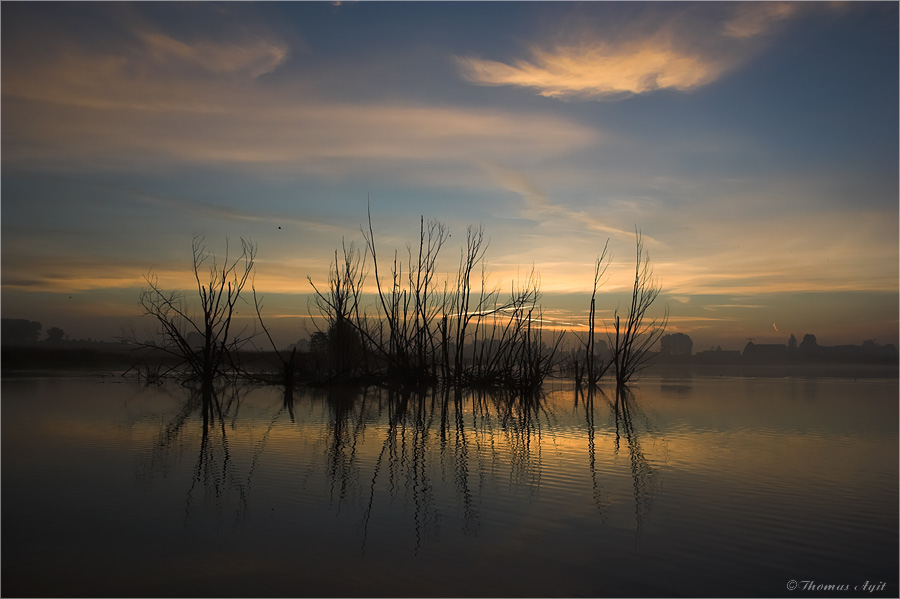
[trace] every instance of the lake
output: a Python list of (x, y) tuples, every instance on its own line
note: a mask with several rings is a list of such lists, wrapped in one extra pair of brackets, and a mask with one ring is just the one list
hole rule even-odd
[(785, 378), (648, 376), (623, 395), (607, 388), (586, 397), (565, 381), (551, 381), (542, 397), (529, 399), (472, 392), (407, 394), (371, 389), (303, 389), (288, 403), (278, 388), (223, 389), (219, 395), (222, 413), (205, 432), (195, 398), (180, 386), (145, 387), (114, 377), (5, 377), (2, 383), (2, 596), (891, 596), (898, 595), (898, 383), (896, 378)]

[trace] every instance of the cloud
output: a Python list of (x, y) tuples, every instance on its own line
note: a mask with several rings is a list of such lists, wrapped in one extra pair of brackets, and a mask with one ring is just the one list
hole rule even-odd
[(456, 58), (458, 69), (464, 79), (482, 86), (508, 86), (532, 89), (543, 97), (586, 100), (619, 99), (660, 90), (692, 91), (711, 83), (740, 64), (749, 54), (748, 46), (736, 42), (758, 37), (768, 32), (778, 22), (793, 16), (799, 9), (791, 3), (752, 2), (730, 6), (725, 20), (700, 30), (697, 19), (681, 19), (677, 13), (664, 23), (649, 24), (637, 19), (615, 32), (596, 31), (566, 36), (576, 40), (545, 46), (533, 43), (528, 49), (528, 58), (504, 62), (471, 56)]
[(776, 23), (792, 16), (800, 9), (796, 3), (776, 2), (749, 2), (737, 5), (736, 11), (733, 17), (726, 22), (723, 27), (723, 35), (734, 38), (745, 39), (758, 36), (768, 31)]
[(123, 109), (149, 111), (210, 112), (225, 112), (230, 99), (248, 92), (256, 78), (275, 69), (288, 54), (288, 46), (274, 39), (252, 38), (224, 43), (202, 40), (188, 44), (159, 32), (143, 30), (134, 34), (138, 41), (136, 46), (124, 44), (114, 52), (96, 50), (76, 41), (64, 39), (38, 53), (29, 47), (14, 48), (24, 58), (4, 61), (3, 82), (3, 97), (98, 109)]
[[(635, 232), (614, 226), (584, 210), (573, 210), (561, 204), (551, 202), (546, 195), (530, 177), (518, 171), (489, 162), (483, 162), (482, 166), (497, 185), (518, 195), (524, 200), (518, 212), (519, 216), (548, 226), (559, 225), (600, 233), (622, 238), (634, 238)], [(644, 240), (653, 243), (657, 241), (653, 238), (644, 234)]]
[(137, 34), (146, 46), (145, 50), (151, 54), (158, 62), (167, 63), (174, 61), (195, 64), (212, 73), (243, 73), (253, 77), (272, 72), (287, 56), (287, 48), (283, 43), (262, 39), (225, 43), (221, 43), (208, 40), (201, 40), (190, 44), (175, 39), (160, 32), (142, 31)]
[(42, 161), (78, 167), (147, 168), (160, 163), (179, 163), (244, 165), (295, 170), (314, 170), (320, 174), (355, 163), (382, 164), (390, 162), (434, 163), (445, 167), (500, 155), (512, 160), (531, 160), (563, 155), (596, 144), (599, 136), (593, 131), (553, 116), (421, 106), (304, 103), (294, 105), (281, 98), (262, 96), (255, 107), (241, 108), (243, 102), (255, 103), (249, 96), (218, 111), (202, 113), (171, 110), (140, 111), (129, 108), (86, 109), (78, 106), (59, 107), (27, 102), (5, 102), (5, 132), (14, 142), (4, 146), (4, 163)]
[[(80, 256), (63, 258), (59, 257), (53, 262), (38, 258), (31, 258), (11, 264), (4, 265), (3, 290), (44, 291), (66, 293), (96, 289), (123, 288), (136, 288), (145, 285), (144, 275), (148, 272), (147, 262), (138, 260), (129, 261), (121, 260), (111, 260), (107, 257)], [(173, 266), (167, 266), (160, 268), (153, 268), (152, 272), (163, 280), (178, 280), (182, 287), (190, 287), (190, 272)]]
[(27, 47), (15, 48), (28, 59), (4, 62), (3, 80), (5, 164), (43, 160), (80, 167), (155, 166), (160, 161), (285, 167), (324, 173), (356, 163), (383, 164), (388, 161), (432, 162), (445, 167), (501, 154), (512, 159), (534, 160), (581, 150), (598, 142), (597, 132), (559, 116), (494, 109), (459, 108), (403, 101), (325, 100), (311, 92), (315, 84), (305, 77), (260, 78), (282, 64), (289, 50), (284, 43), (258, 35), (226, 44), (210, 41), (183, 42), (164, 33), (141, 29), (135, 35), (140, 51), (126, 45), (121, 52), (101, 52), (70, 40), (60, 42), (55, 51), (29, 54)]
[[(680, 234), (675, 225), (665, 239), (667, 248), (655, 266), (657, 272), (665, 273), (666, 293), (682, 295), (713, 294), (756, 295), (766, 293), (790, 293), (820, 291), (896, 291), (898, 284), (896, 265), (898, 257), (896, 211), (892, 218), (885, 218), (886, 214), (874, 211), (824, 212), (817, 214), (781, 214), (778, 227), (771, 225), (766, 214), (742, 213), (704, 218), (695, 214), (686, 214), (685, 219), (694, 219), (695, 228)], [(691, 248), (696, 234), (702, 234), (705, 251), (701, 253)], [(671, 221), (677, 225), (679, 217), (673, 214)], [(871, 260), (872, 255), (882, 256), (884, 260)]]
[(579, 46), (558, 46), (550, 50), (533, 47), (531, 61), (520, 60), (510, 65), (500, 62), (475, 58), (457, 58), (462, 75), (470, 81), (481, 85), (498, 86), (514, 86), (536, 89), (541, 96), (561, 99), (572, 98), (593, 99), (623, 97), (664, 89), (686, 91), (705, 85), (718, 78), (727, 66), (715, 58), (677, 49), (662, 36), (616, 46), (599, 41)]
[[(63, 106), (21, 101), (5, 101), (5, 134), (15, 141), (3, 147), (6, 164), (39, 160), (82, 166), (101, 165), (105, 169), (123, 166), (140, 168), (160, 163), (240, 164), (270, 168), (307, 169), (322, 173), (354, 163), (381, 164), (400, 161), (439, 164), (444, 167), (500, 155), (512, 160), (533, 160), (564, 155), (598, 143), (598, 133), (556, 116), (412, 105), (294, 102), (288, 94), (250, 93), (220, 101), (207, 95), (197, 95), (182, 108), (157, 106), (155, 110), (136, 106), (126, 97), (120, 104), (86, 108), (82, 103)], [(199, 103), (211, 108), (202, 112), (194, 110)]]

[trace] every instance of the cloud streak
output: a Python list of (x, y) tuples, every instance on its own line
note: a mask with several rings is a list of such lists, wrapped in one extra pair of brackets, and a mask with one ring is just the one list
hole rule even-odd
[(723, 25), (723, 35), (727, 37), (742, 39), (752, 38), (763, 34), (769, 30), (777, 23), (793, 16), (799, 9), (799, 5), (795, 3), (781, 2), (751, 2), (737, 5), (734, 16)]
[(70, 41), (61, 41), (58, 51), (3, 66), (4, 162), (10, 164), (43, 160), (113, 168), (124, 163), (131, 166), (153, 160), (184, 161), (212, 164), (277, 165), (321, 171), (340, 167), (341, 161), (398, 161), (462, 163), (501, 154), (512, 159), (534, 160), (584, 149), (598, 142), (598, 133), (559, 116), (492, 109), (471, 109), (401, 101), (336, 101), (317, 98), (302, 77), (267, 82), (258, 77), (277, 68), (290, 50), (276, 40), (254, 39), (226, 44), (205, 41), (187, 44), (162, 33), (143, 30), (136, 34), (141, 44), (141, 52), (102, 53)]
[[(548, 98), (584, 100), (618, 99), (663, 90), (688, 92), (710, 84), (741, 63), (747, 49), (733, 42), (750, 40), (768, 32), (773, 25), (794, 15), (798, 9), (791, 3), (754, 3), (736, 4), (732, 15), (715, 29), (703, 31), (689, 30), (676, 18), (648, 33), (639, 30), (641, 23), (637, 22), (630, 25), (632, 31), (623, 35), (614, 36), (598, 32), (580, 35), (576, 43), (559, 43), (546, 47), (534, 44), (528, 48), (528, 57), (507, 63), (472, 56), (456, 58), (461, 77), (473, 83), (485, 86), (509, 86), (531, 89)], [(704, 43), (697, 43), (696, 38), (704, 39)]]
[(141, 31), (137, 35), (145, 45), (145, 51), (155, 57), (159, 63), (170, 64), (172, 61), (197, 65), (203, 69), (213, 73), (243, 74), (253, 78), (272, 71), (287, 57), (288, 49), (283, 43), (261, 39), (239, 42), (225, 43), (203, 40), (190, 44), (175, 39), (161, 32)]
[(549, 50), (533, 46), (530, 60), (519, 60), (510, 65), (501, 62), (476, 58), (457, 58), (462, 76), (473, 83), (490, 86), (514, 86), (534, 89), (542, 96), (561, 99), (594, 99), (623, 97), (665, 89), (688, 91), (707, 84), (719, 77), (725, 69), (725, 64), (711, 57), (680, 51), (663, 38), (652, 38), (618, 46), (599, 41), (579, 46), (558, 46)]
[[(598, 232), (620, 238), (633, 238), (635, 234), (634, 230), (627, 230), (613, 225), (584, 210), (573, 210), (563, 204), (551, 202), (547, 196), (530, 177), (518, 171), (500, 166), (486, 161), (482, 166), (495, 182), (503, 188), (520, 196), (524, 202), (517, 213), (523, 218), (546, 224), (560, 223), (566, 226), (586, 230), (590, 232)], [(653, 237), (644, 234), (644, 239), (651, 243), (657, 242)]]

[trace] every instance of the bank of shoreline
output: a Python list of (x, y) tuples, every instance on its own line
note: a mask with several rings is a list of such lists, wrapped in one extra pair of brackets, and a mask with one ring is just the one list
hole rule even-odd
[[(147, 356), (122, 346), (111, 349), (71, 348), (60, 347), (50, 348), (30, 347), (26, 348), (4, 347), (0, 364), (0, 376), (8, 378), (87, 376), (110, 379), (120, 378), (124, 372), (146, 360)], [(665, 363), (652, 361), (635, 382), (672, 379), (709, 378), (830, 378), (853, 379), (900, 379), (900, 364), (836, 363), (766, 364), (725, 364)], [(267, 363), (275, 364), (273, 352), (247, 352), (247, 362), (262, 370)], [(164, 357), (156, 356), (150, 362), (162, 362)]]

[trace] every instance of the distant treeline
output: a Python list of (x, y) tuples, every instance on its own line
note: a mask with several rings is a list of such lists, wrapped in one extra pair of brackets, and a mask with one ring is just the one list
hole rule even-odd
[(892, 344), (881, 345), (872, 340), (866, 340), (860, 345), (821, 346), (813, 334), (806, 334), (799, 344), (793, 333), (784, 344), (759, 344), (749, 340), (743, 350), (724, 350), (720, 347), (692, 354), (692, 341), (688, 335), (681, 333), (662, 336), (657, 361), (662, 363), (721, 364), (824, 364), (832, 363), (851, 364), (895, 364), (898, 360), (898, 349)]
[[(136, 347), (124, 342), (109, 342), (86, 339), (75, 340), (39, 339), (40, 322), (3, 318), (2, 367), (4, 371), (21, 370), (78, 370), (83, 369), (126, 370), (140, 364), (164, 365), (176, 361), (165, 352)], [(719, 347), (694, 353), (691, 337), (683, 333), (663, 335), (653, 361), (662, 364), (731, 365), (754, 364), (778, 365), (785, 364), (896, 364), (900, 358), (896, 346), (867, 340), (860, 345), (818, 346), (815, 335), (806, 334), (800, 344), (793, 336), (784, 344), (759, 344), (749, 341), (743, 350), (723, 350)], [(322, 333), (316, 333), (310, 341), (289, 347), (283, 354), (295, 353), (298, 379), (316, 379), (330, 357)], [(277, 352), (247, 348), (238, 352), (236, 357), (248, 372), (262, 372), (268, 369)], [(597, 339), (596, 353), (602, 358), (610, 359), (611, 353), (605, 341)], [(7, 331), (29, 331), (27, 336), (7, 335)], [(563, 368), (563, 376), (575, 374)], [(200, 342), (194, 335), (191, 341)]]

